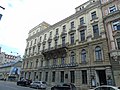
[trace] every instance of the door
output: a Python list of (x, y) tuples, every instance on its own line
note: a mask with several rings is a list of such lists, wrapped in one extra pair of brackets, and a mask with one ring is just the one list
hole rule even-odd
[(106, 79), (106, 75), (105, 70), (97, 70), (97, 72), (96, 70), (99, 81), (99, 85), (106, 85), (107, 83)]

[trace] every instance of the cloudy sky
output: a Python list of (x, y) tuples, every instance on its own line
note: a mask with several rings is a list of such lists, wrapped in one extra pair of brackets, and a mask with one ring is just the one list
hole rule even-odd
[(44, 21), (52, 25), (61, 20), (75, 13), (75, 7), (76, 7), (89, 0), (0, 0), (0, 6), (6, 7), (5, 8), (5, 10), (0, 10), (0, 13), (3, 13), (3, 16), (0, 22), (0, 45), (2, 48), (2, 52), (5, 52), (9, 54), (12, 50), (13, 54), (19, 53), (21, 55), (25, 54), (24, 53), (24, 50), (26, 46), (26, 41), (28, 34), (29, 30), (31, 29), (43, 21)]

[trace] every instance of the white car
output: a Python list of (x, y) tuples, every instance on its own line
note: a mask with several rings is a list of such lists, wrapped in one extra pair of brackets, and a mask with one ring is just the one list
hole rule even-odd
[(38, 88), (42, 89), (45, 89), (47, 86), (46, 82), (40, 81), (33, 81), (30, 85), (31, 88), (35, 88), (40, 89)]
[(93, 89), (88, 89), (91, 90), (120, 90), (118, 87), (107, 85), (101, 85), (103, 86), (98, 86)]

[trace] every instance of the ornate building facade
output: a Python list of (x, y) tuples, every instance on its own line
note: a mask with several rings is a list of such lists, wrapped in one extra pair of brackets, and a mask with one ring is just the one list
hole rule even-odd
[(22, 72), (21, 72), (23, 77), (30, 79), (34, 80), (32, 81), (39, 80), (45, 81), (51, 86), (66, 83), (72, 83), (76, 86), (78, 90), (83, 89), (85, 89), (99, 85), (107, 84), (107, 77), (110, 75), (113, 81), (113, 74), (110, 63), (109, 58), (107, 42), (103, 21), (101, 8), (101, 4), (99, 0), (89, 0), (89, 1), (75, 8), (76, 12), (72, 15), (58, 22), (53, 25), (50, 25), (45, 22), (42, 23), (30, 30), (29, 35), (27, 39), (27, 44), (23, 61)]
[(108, 42), (109, 52), (110, 60), (111, 62), (114, 75), (115, 82), (116, 86), (120, 86), (120, 0), (101, 0), (101, 5), (103, 14), (103, 18), (106, 31)]

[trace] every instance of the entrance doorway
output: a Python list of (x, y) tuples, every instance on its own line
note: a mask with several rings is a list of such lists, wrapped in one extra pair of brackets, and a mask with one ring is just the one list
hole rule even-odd
[(99, 83), (99, 85), (107, 85), (106, 76), (105, 70), (96, 70), (97, 75)]

